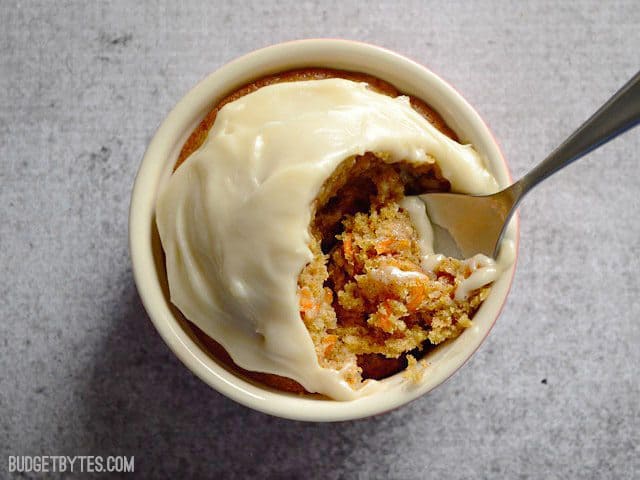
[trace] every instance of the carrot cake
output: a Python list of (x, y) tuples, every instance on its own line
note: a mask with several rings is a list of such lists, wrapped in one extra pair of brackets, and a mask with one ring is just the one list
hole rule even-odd
[[(490, 292), (490, 280), (500, 274), (495, 261), (481, 255), (465, 260), (446, 257), (433, 251), (431, 227), (419, 194), (436, 191), (492, 193), (498, 186), (471, 145), (463, 145), (438, 114), (419, 99), (403, 96), (389, 84), (368, 75), (324, 69), (303, 69), (265, 77), (243, 87), (219, 101), (185, 143), (171, 177), (158, 196), (156, 218), (165, 257), (171, 300), (191, 323), (205, 345), (222, 361), (263, 383), (285, 391), (319, 393), (338, 400), (350, 400), (385, 387), (379, 380), (405, 369), (430, 348), (460, 335), (472, 323), (473, 315)], [(486, 283), (469, 290), (464, 283), (476, 270), (489, 268), (497, 274)]]

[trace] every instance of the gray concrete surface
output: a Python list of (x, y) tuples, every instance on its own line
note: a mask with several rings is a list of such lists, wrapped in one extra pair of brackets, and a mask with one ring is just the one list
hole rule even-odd
[(618, 2), (379, 2), (282, 0), (230, 2), (1, 2), (0, 20), (0, 478), (13, 478), (6, 471), (8, 455), (135, 455), (136, 475), (143, 478), (548, 478), (638, 478), (640, 474), (640, 300), (639, 129), (613, 142), (539, 188), (523, 205), (521, 251), (517, 275), (507, 307), (486, 343), (460, 372), (434, 393), (388, 415), (351, 423), (320, 425), (281, 420), (244, 409), (206, 387), (176, 360), (151, 326), (133, 285), (127, 247), (127, 214), (131, 185), (146, 144), (161, 120), (178, 99), (203, 76), (239, 54), (276, 42), (305, 37), (345, 37), (382, 45), (424, 62), (457, 87), (490, 123), (517, 177), (541, 159), (639, 68), (640, 64), (640, 4), (634, 0)]

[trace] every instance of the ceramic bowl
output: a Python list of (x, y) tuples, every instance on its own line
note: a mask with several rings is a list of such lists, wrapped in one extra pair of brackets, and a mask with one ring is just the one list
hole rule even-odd
[[(162, 253), (155, 225), (154, 209), (158, 189), (167, 181), (185, 140), (215, 103), (231, 91), (262, 76), (295, 68), (323, 67), (362, 72), (378, 77), (392, 84), (402, 92), (421, 98), (436, 110), (463, 141), (470, 143), (485, 157), (487, 165), (502, 187), (511, 183), (507, 165), (493, 136), (479, 115), (453, 87), (425, 67), (400, 55), (379, 47), (351, 41), (321, 39), (298, 41), (274, 45), (246, 55), (220, 68), (205, 78), (183, 97), (162, 123), (148, 147), (136, 178), (131, 201), (129, 225), (130, 231), (130, 250), (135, 280), (146, 311), (163, 339), (188, 368), (217, 391), (250, 408), (284, 418), (312, 421), (337, 421), (361, 418), (382, 413), (403, 405), (429, 392), (446, 380), (467, 361), (484, 340), (498, 317), (507, 297), (516, 263), (494, 283), (490, 294), (474, 317), (474, 324), (458, 338), (435, 349), (426, 356), (428, 366), (418, 385), (403, 381), (401, 373), (384, 380), (390, 384), (384, 391), (351, 401), (336, 401), (313, 395), (303, 396), (277, 391), (247, 379), (228, 369), (205, 349), (169, 300)], [(517, 218), (513, 219), (506, 236), (517, 245)]]

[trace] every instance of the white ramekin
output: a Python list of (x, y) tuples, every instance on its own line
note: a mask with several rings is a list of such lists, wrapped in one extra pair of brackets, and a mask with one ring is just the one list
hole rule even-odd
[[(315, 66), (364, 72), (390, 82), (402, 92), (421, 98), (437, 110), (463, 141), (471, 143), (487, 160), (488, 166), (501, 186), (510, 185), (510, 174), (496, 141), (479, 115), (454, 88), (423, 66), (395, 53), (372, 45), (342, 40), (321, 39), (297, 41), (275, 45), (253, 52), (227, 64), (205, 78), (180, 100), (158, 129), (145, 154), (134, 184), (129, 217), (130, 248), (134, 277), (145, 308), (163, 339), (186, 366), (217, 391), (250, 408), (285, 418), (312, 421), (335, 421), (361, 418), (385, 412), (407, 403), (428, 392), (446, 380), (469, 359), (485, 338), (495, 322), (505, 302), (515, 270), (515, 265), (494, 284), (490, 294), (474, 317), (474, 325), (455, 340), (436, 349), (426, 357), (429, 365), (419, 384), (413, 385), (400, 381), (399, 374), (386, 380), (392, 384), (385, 391), (353, 401), (343, 402), (284, 393), (256, 384), (228, 370), (203, 349), (173, 312), (168, 297), (155, 226), (154, 208), (158, 188), (170, 175), (184, 141), (213, 105), (224, 96), (241, 85), (265, 75), (294, 68)], [(510, 226), (508, 234), (517, 245), (517, 217)]]

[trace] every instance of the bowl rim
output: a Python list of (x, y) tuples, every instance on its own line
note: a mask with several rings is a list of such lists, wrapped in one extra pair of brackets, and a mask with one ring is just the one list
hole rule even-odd
[[(447, 380), (467, 362), (485, 340), (505, 306), (514, 277), (518, 254), (519, 234), (519, 219), (516, 214), (508, 227), (514, 243), (515, 257), (508, 276), (503, 281), (500, 300), (493, 308), (491, 322), (478, 342), (433, 381), (394, 395), (387, 395), (374, 401), (380, 395), (375, 393), (352, 401), (318, 400), (303, 396), (297, 396), (255, 385), (213, 361), (193, 340), (181, 326), (169, 309), (157, 275), (148, 275), (155, 267), (150, 241), (154, 219), (155, 201), (160, 167), (158, 157), (164, 160), (169, 157), (177, 144), (182, 145), (187, 138), (182, 138), (193, 130), (197, 111), (202, 119), (212, 104), (201, 99), (216, 93), (219, 98), (250, 80), (289, 68), (270, 69), (275, 59), (281, 61), (301, 54), (332, 55), (369, 57), (388, 63), (394, 63), (408, 73), (416, 74), (449, 97), (446, 103), (455, 102), (473, 124), (474, 131), (488, 142), (493, 158), (499, 161), (503, 178), (502, 183), (511, 182), (511, 175), (499, 145), (485, 121), (454, 87), (426, 67), (404, 56), (381, 47), (351, 40), (331, 39), (304, 39), (272, 45), (244, 55), (215, 70), (200, 81), (180, 100), (160, 124), (146, 150), (134, 182), (129, 213), (129, 247), (135, 283), (147, 314), (165, 342), (186, 367), (214, 389), (244, 406), (282, 418), (310, 421), (335, 421), (352, 420), (384, 413), (406, 404), (429, 392)], [(356, 66), (353, 71), (361, 71), (388, 81), (385, 76)], [(316, 65), (313, 60), (307, 66), (297, 63), (301, 67)], [(228, 87), (221, 91), (220, 84), (224, 84)], [(247, 72), (255, 73), (254, 77), (248, 77)]]

